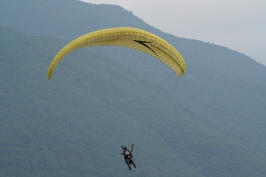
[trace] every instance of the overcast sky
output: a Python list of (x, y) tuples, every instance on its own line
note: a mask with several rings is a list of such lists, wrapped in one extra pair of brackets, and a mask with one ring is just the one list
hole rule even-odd
[(143, 20), (150, 25), (164, 32), (170, 33), (176, 36), (191, 39), (195, 39), (227, 47), (249, 56), (259, 62), (266, 66), (266, 49), (265, 45), (266, 41), (266, 0), (83, 0), (81, 1), (97, 4), (113, 4), (121, 6)]

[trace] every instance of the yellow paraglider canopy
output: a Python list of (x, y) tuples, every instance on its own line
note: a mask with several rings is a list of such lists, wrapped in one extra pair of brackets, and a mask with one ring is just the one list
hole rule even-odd
[(158, 36), (146, 31), (140, 29), (128, 27), (119, 27), (117, 28), (111, 28), (99, 30), (86, 34), (75, 39), (69, 43), (58, 52), (50, 64), (47, 75), (48, 79), (50, 79), (52, 75), (53, 71), (58, 63), (67, 55), (71, 52), (76, 49), (87, 47), (96, 46), (119, 46), (131, 48), (147, 53), (160, 60), (170, 67), (177, 75), (179, 78), (185, 73), (186, 69), (186, 65), (184, 60), (180, 53), (171, 45), (166, 41)]

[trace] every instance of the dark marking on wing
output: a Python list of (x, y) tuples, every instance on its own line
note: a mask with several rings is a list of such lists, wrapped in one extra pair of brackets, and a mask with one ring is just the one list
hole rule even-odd
[(154, 50), (146, 44), (149, 43), (153, 43), (151, 42), (144, 41), (136, 40), (132, 40), (146, 47), (153, 52), (158, 56)]

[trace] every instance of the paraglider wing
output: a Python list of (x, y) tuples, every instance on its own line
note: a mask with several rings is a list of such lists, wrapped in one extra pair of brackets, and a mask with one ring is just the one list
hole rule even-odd
[(110, 28), (96, 31), (86, 34), (75, 39), (69, 43), (59, 51), (50, 64), (47, 75), (48, 79), (50, 79), (52, 75), (53, 71), (58, 63), (67, 55), (74, 50), (81, 48), (95, 46), (118, 46), (131, 48), (147, 53), (160, 60), (170, 67), (177, 75), (179, 78), (185, 73), (186, 69), (186, 65), (184, 60), (180, 53), (171, 45), (163, 39), (149, 32), (140, 29), (128, 27), (119, 27), (117, 28)]

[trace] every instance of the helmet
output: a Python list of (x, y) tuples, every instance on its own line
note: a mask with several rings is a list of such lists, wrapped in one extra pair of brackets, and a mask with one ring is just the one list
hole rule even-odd
[(124, 150), (128, 149), (126, 148), (128, 147), (124, 147)]

